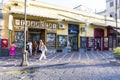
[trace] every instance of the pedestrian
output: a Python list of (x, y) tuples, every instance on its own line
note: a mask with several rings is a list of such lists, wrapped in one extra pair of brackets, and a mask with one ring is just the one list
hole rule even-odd
[(14, 42), (12, 42), (12, 43), (10, 46), (9, 52), (10, 50), (10, 56), (11, 58), (15, 56), (16, 50), (16, 46)]
[(32, 42), (29, 40), (28, 44), (29, 48), (28, 53), (29, 51), (29, 56), (32, 56)]
[(26, 51), (29, 52), (29, 48), (28, 41), (26, 43)]
[(42, 40), (40, 40), (39, 49), (41, 52), (42, 53), (39, 59), (40, 60), (44, 59), (42, 58), (46, 59), (46, 55), (45, 52), (47, 51), (47, 47), (45, 45)]
[(38, 45), (36, 41), (34, 41), (33, 46), (33, 54), (31, 55), (36, 55), (37, 53), (37, 51)]
[(97, 51), (100, 50), (100, 42), (101, 41), (97, 40)]

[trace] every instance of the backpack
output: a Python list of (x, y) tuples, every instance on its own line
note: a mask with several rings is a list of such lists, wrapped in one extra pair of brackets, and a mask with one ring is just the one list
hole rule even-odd
[(29, 45), (27, 43), (26, 48), (26, 50), (29, 50)]

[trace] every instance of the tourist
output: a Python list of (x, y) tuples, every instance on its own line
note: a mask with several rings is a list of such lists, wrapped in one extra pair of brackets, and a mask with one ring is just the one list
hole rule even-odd
[(40, 40), (39, 49), (41, 52), (42, 53), (39, 59), (40, 60), (44, 59), (42, 58), (46, 59), (46, 55), (45, 52), (47, 51), (47, 47), (45, 45), (42, 40)]
[(12, 44), (10, 46), (10, 56), (11, 58), (15, 56), (16, 50), (16, 46), (14, 42), (12, 42)]
[(29, 40), (28, 44), (29, 48), (28, 53), (29, 51), (29, 56), (32, 56), (32, 42)]
[(33, 54), (31, 55), (36, 55), (37, 53), (37, 51), (38, 45), (36, 41), (34, 41), (33, 46)]

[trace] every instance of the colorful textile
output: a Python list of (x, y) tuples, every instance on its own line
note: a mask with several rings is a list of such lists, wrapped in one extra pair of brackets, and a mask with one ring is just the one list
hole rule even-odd
[(10, 49), (10, 56), (15, 56), (16, 51), (16, 47), (15, 46), (11, 46)]

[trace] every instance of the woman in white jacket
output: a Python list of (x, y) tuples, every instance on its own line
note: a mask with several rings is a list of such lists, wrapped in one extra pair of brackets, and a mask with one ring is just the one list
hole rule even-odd
[(45, 45), (42, 40), (40, 40), (39, 47), (39, 49), (41, 52), (42, 53), (39, 59), (40, 60), (42, 60), (42, 58), (46, 59), (45, 51), (46, 52), (47, 51), (47, 47)]

